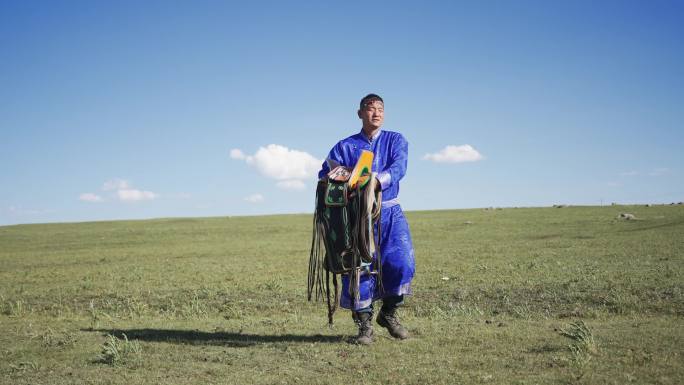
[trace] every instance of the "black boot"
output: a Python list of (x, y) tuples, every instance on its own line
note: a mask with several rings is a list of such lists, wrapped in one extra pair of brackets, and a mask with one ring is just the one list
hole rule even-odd
[(381, 326), (387, 329), (392, 337), (399, 339), (405, 339), (409, 337), (409, 334), (406, 328), (401, 325), (398, 318), (396, 314), (396, 307), (391, 308), (387, 308), (383, 307), (379, 313), (376, 322)]
[(373, 333), (372, 322), (373, 312), (361, 312), (363, 313), (353, 312), (353, 318), (359, 329), (355, 342), (360, 345), (370, 345), (373, 341)]

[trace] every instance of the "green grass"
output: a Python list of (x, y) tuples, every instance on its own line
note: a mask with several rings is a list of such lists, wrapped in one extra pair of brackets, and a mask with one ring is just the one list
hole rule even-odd
[[(612, 206), (596, 207), (476, 209), (408, 213), (418, 263), (414, 293), (400, 313), (413, 338), (397, 342), (377, 326), (375, 344), (364, 348), (348, 343), (356, 331), (347, 311), (336, 312), (334, 329), (327, 328), (325, 304), (306, 302), (306, 276), (311, 233), (311, 215), (181, 219), (33, 225), (0, 227), (0, 384), (141, 384), (164, 383), (189, 384), (317, 384), (358, 383), (377, 384), (476, 383), (499, 384), (626, 384), (684, 384), (684, 206)], [(636, 220), (617, 219), (621, 211), (635, 214)]]

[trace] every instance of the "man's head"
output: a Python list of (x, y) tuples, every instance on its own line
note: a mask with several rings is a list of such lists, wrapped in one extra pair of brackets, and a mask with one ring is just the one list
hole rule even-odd
[(373, 94), (369, 94), (361, 99), (360, 106), (358, 113), (359, 118), (363, 121), (363, 129), (366, 131), (373, 131), (380, 128), (384, 120), (384, 104), (383, 100), (379, 95)]

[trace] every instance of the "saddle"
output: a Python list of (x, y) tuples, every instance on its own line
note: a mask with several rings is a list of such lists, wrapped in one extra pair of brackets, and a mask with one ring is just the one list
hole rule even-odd
[[(333, 325), (333, 315), (339, 303), (339, 294), (338, 275), (348, 275), (350, 279), (349, 289), (351, 298), (359, 300), (360, 275), (365, 274), (377, 274), (381, 284), (381, 257), (378, 249), (380, 229), (381, 191), (377, 187), (376, 173), (371, 172), (373, 153), (364, 150), (354, 169), (339, 166), (330, 171), (327, 176), (318, 181), (316, 193), (316, 207), (313, 220), (313, 233), (309, 264), (307, 291), (308, 300), (326, 298), (328, 307), (328, 323)], [(378, 227), (377, 238), (374, 231), (376, 223)], [(331, 279), (333, 283), (331, 292)]]

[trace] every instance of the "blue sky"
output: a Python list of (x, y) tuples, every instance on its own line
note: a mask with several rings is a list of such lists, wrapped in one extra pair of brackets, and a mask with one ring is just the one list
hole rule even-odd
[[(684, 1), (650, 1), (332, 2), (225, 2), (213, 1), (173, 2), (3, 1), (0, 10), (0, 224), (194, 216), (250, 215), (312, 212), (316, 165), (336, 141), (361, 129), (356, 113), (359, 98), (371, 91), (386, 99), (385, 129), (402, 132), (410, 144), (409, 168), (401, 187), (400, 199), (405, 210), (503, 206), (543, 206), (555, 204), (664, 203), (684, 201)], [(450, 156), (434, 157), (449, 148)]]

